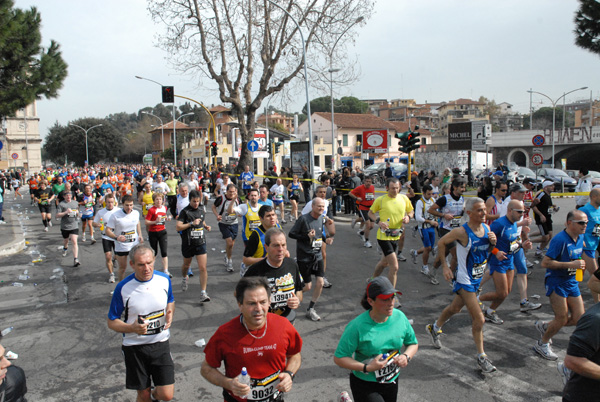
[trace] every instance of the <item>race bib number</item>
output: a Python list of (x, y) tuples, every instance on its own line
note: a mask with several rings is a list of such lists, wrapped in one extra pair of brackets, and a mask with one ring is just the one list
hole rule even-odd
[(513, 254), (514, 253), (518, 250), (520, 246), (519, 241), (519, 239), (516, 239), (510, 243), (509, 253)]
[(192, 228), (190, 232), (190, 238), (193, 244), (197, 245), (201, 245), (204, 244), (205, 240), (204, 235), (204, 228), (202, 227), (198, 227), (196, 228)]
[(224, 217), (225, 222), (227, 222), (231, 223), (235, 221), (237, 217), (238, 216), (234, 213), (235, 214), (229, 214)]
[(135, 242), (135, 241), (137, 238), (137, 234), (135, 230), (131, 230), (133, 231), (121, 232), (121, 235), (125, 237), (125, 241), (123, 242)]
[(478, 279), (482, 277), (484, 273), (487, 266), (487, 260), (482, 263), (478, 264), (475, 264), (472, 269), (472, 276), (474, 279)]
[(164, 310), (159, 310), (146, 315), (139, 315), (138, 317), (143, 320), (147, 322), (148, 326), (147, 327), (147, 333), (143, 335), (154, 335), (159, 333), (164, 330), (165, 322), (165, 315)]
[(283, 199), (283, 195), (281, 194), (276, 194), (275, 197), (275, 199), (279, 201)]
[(384, 232), (386, 236), (391, 237), (397, 237), (401, 235), (403, 233), (404, 229), (403, 228), (400, 228), (396, 229), (388, 229)]
[(285, 302), (286, 304), (288, 299), (294, 296), (294, 294), (293, 289), (289, 291), (279, 292), (271, 294), (271, 303), (280, 303)]
[(165, 221), (166, 223), (167, 217), (166, 215), (160, 215), (158, 221), (157, 225), (158, 224), (164, 224)]
[(461, 216), (454, 216), (450, 222), (450, 226), (453, 228), (456, 228), (460, 226)]
[(300, 191), (298, 190), (300, 189), (294, 189), (293, 191), (293, 195), (295, 196), (299, 196)]
[(319, 239), (313, 239), (312, 243), (312, 247), (315, 249), (320, 249), (322, 246), (323, 242), (322, 238), (317, 238)]
[(427, 229), (431, 228), (431, 224), (427, 222), (425, 222), (422, 224), (422, 228), (425, 229)]
[(247, 398), (248, 401), (270, 401), (275, 399), (279, 395), (279, 391), (275, 388), (278, 382), (279, 372), (278, 370), (277, 372), (262, 379), (251, 379), (251, 391)]
[(527, 209), (531, 208), (532, 202), (532, 200), (524, 200), (524, 205), (526, 209), (527, 207)]
[(73, 218), (77, 217), (78, 213), (77, 211), (70, 210), (69, 214), (68, 212), (68, 217)]
[(260, 221), (251, 220), (250, 222), (249, 220), (249, 226), (250, 230), (252, 230), (257, 229), (260, 225)]
[(376, 381), (380, 383), (387, 383), (391, 382), (394, 377), (400, 372), (400, 367), (394, 363), (392, 359), (390, 359), (387, 365), (380, 369), (375, 371)]
[(593, 237), (600, 237), (600, 224), (595, 224), (591, 234), (592, 234)]
[(374, 194), (372, 193), (366, 193), (365, 198), (366, 201), (370, 201), (374, 200)]

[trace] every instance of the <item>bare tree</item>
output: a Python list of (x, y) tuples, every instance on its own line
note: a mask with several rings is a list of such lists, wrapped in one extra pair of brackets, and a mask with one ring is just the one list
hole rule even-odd
[[(284, 12), (266, 0), (150, 0), (149, 9), (155, 21), (163, 21), (167, 31), (159, 37), (159, 45), (175, 56), (174, 66), (181, 71), (197, 76), (199, 83), (206, 85), (206, 79), (216, 83), (221, 101), (230, 105), (239, 122), (242, 142), (240, 167), (250, 163), (251, 156), (245, 145), (253, 138), (256, 113), (264, 99), (287, 88), (294, 78), (302, 74), (303, 58), (301, 38), (296, 25)], [(359, 18), (363, 16), (362, 25), (372, 15), (374, 0), (272, 0), (291, 14), (301, 27), (306, 42), (308, 66), (318, 79), (318, 73), (328, 70), (330, 49), (342, 33)], [(339, 42), (335, 49), (336, 60), (348, 59), (343, 46), (354, 37), (351, 29)]]

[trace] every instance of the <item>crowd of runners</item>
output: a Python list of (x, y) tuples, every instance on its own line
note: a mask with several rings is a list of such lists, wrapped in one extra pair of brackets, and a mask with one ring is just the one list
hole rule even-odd
[[(387, 177), (385, 190), (376, 190), (370, 177), (362, 177), (358, 169), (323, 175), (313, 187), (303, 175), (288, 174), (258, 178), (246, 167), (243, 173), (234, 176), (217, 170), (192, 170), (185, 174), (166, 165), (159, 169), (142, 166), (111, 165), (82, 169), (62, 169), (4, 181), (5, 187), (22, 199), (21, 184), (28, 184), (31, 202), (39, 207), (44, 231), (51, 231), (53, 218), (59, 220), (65, 258), (72, 251), (74, 267), (80, 266), (78, 242), (102, 243), (109, 283), (116, 283), (108, 317), (109, 328), (124, 334), (123, 347), (127, 370), (126, 388), (138, 390), (138, 401), (172, 400), (174, 392), (174, 369), (168, 346), (169, 329), (175, 307), (171, 279), (179, 276), (182, 291), (187, 291), (196, 266), (201, 286), (199, 302), (208, 303), (207, 232), (218, 229), (224, 242), (223, 270), (234, 272), (238, 266), (242, 279), (236, 284), (236, 298), (241, 314), (219, 328), (208, 343), (201, 374), (210, 382), (222, 388), (225, 401), (282, 401), (300, 367), (302, 340), (294, 327), (298, 309), (304, 304), (306, 319), (321, 321), (316, 307), (323, 289), (332, 286), (325, 276), (328, 246), (333, 246), (338, 223), (333, 219), (344, 209), (364, 248), (378, 247), (381, 257), (362, 292), (365, 312), (347, 325), (333, 359), (338, 366), (351, 370), (350, 387), (356, 401), (396, 401), (400, 369), (406, 367), (418, 351), (416, 334), (402, 311), (396, 285), (406, 236), (420, 236), (423, 246), (407, 252), (415, 265), (420, 261), (425, 280), (435, 286), (443, 278), (452, 285), (454, 298), (424, 329), (435, 348), (441, 349), (442, 326), (465, 306), (471, 318), (477, 365), (484, 374), (497, 370), (484, 350), (483, 323), (504, 324), (499, 309), (510, 292), (516, 276), (520, 305), (512, 307), (522, 312), (539, 309), (542, 305), (528, 299), (527, 281), (533, 263), (526, 258), (530, 249), (546, 270), (545, 285), (554, 320), (532, 322), (541, 337), (531, 348), (544, 359), (558, 360), (551, 346), (553, 336), (564, 326), (576, 326), (585, 311), (578, 284), (586, 271), (593, 301), (599, 301), (600, 274), (596, 257), (600, 235), (600, 188), (590, 188), (586, 169), (580, 171), (580, 190), (584, 191), (567, 215), (564, 231), (554, 235), (552, 217), (558, 209), (552, 202), (553, 183), (546, 180), (536, 192), (536, 181), (527, 179), (522, 183), (506, 183), (500, 170), (478, 189), (477, 196), (465, 196), (466, 180), (447, 169), (439, 176), (434, 171), (414, 173), (403, 186), (397, 178)], [(569, 345), (566, 359), (557, 366), (566, 385), (565, 400), (586, 400), (579, 397), (597, 385), (589, 380), (589, 367), (574, 358), (596, 361), (600, 342), (590, 345), (583, 335), (576, 346)], [(179, 272), (170, 273), (168, 254), (179, 248), (184, 261)], [(166, 221), (174, 220), (182, 242), (169, 248)], [(234, 256), (234, 246), (239, 234), (244, 244), (243, 256)], [(206, 224), (206, 213), (213, 212), (218, 228)], [(295, 240), (296, 258), (290, 258), (288, 239)], [(162, 272), (153, 271), (159, 249)], [(246, 371), (251, 378), (249, 384), (242, 374)], [(135, 272), (126, 277), (128, 265)], [(225, 373), (217, 369), (225, 363)]]

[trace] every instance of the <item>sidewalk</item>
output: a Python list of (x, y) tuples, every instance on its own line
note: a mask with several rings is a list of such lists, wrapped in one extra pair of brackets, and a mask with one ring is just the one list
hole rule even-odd
[(13, 193), (4, 196), (3, 215), (6, 224), (0, 226), (0, 256), (7, 256), (15, 254), (23, 250), (25, 246), (25, 238), (23, 232), (23, 230), (18, 218), (18, 212), (22, 212), (22, 211), (29, 201), (29, 195), (27, 191), (26, 197), (21, 200), (13, 200)]

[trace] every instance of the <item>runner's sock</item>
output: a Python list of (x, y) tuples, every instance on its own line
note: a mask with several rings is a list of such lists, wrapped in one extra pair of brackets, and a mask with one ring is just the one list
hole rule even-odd
[(309, 310), (315, 306), (316, 302), (315, 302), (311, 300), (311, 302), (309, 304), (308, 310)]
[(45, 227), (49, 226), (48, 225), (47, 221), (48, 220), (44, 219), (42, 220)]

